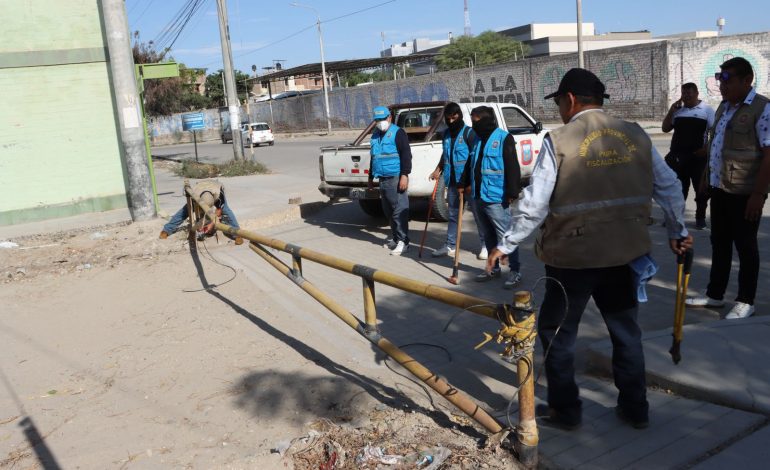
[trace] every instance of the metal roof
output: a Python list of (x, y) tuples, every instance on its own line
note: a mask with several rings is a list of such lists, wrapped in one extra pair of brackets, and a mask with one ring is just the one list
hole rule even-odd
[[(334, 72), (352, 71), (373, 68), (381, 65), (396, 64), (421, 61), (427, 59), (433, 58), (439, 54), (433, 53), (422, 54), (418, 53), (404, 56), (361, 59), (334, 61), (326, 61), (325, 66), (327, 74)], [(286, 69), (263, 75), (257, 78), (261, 81), (268, 81), (292, 76), (295, 77), (321, 75), (321, 63), (312, 63)]]

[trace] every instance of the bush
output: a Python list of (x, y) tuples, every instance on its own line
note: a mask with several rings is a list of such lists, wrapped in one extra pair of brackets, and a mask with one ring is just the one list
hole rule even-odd
[(268, 172), (267, 167), (262, 163), (250, 161), (232, 161), (221, 165), (215, 164), (201, 163), (185, 160), (174, 172), (179, 176), (194, 179), (202, 179), (211, 178), (219, 176), (226, 177), (241, 176), (257, 174), (263, 174)]

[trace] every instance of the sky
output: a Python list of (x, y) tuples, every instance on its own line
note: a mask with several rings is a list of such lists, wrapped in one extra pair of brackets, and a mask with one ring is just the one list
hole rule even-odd
[[(303, 0), (299, 3), (316, 9), (292, 7), (289, 0), (227, 0), (227, 5), (234, 64), (236, 69), (252, 74), (252, 65), (256, 65), (261, 74), (278, 59), (285, 68), (321, 61), (315, 11), (320, 15), (326, 61), (378, 57), (382, 46), (381, 32), (385, 34), (385, 47), (418, 38), (446, 39), (450, 30), (456, 38), (464, 32), (463, 0)], [(721, 16), (727, 21), (723, 34), (737, 34), (770, 30), (770, 20), (767, 14), (766, 0), (648, 0), (640, 1), (612, 0), (582, 0), (583, 22), (593, 22), (597, 33), (648, 30), (655, 36), (698, 30), (716, 30), (716, 19)], [(572, 0), (517, 1), (513, 0), (468, 0), (472, 33), (477, 34), (486, 30), (500, 30), (531, 23), (575, 22), (576, 2)], [(210, 73), (222, 68), (222, 61), (217, 16), (216, 0), (202, 0), (204, 4), (188, 23), (172, 47), (171, 56), (189, 67), (205, 67)], [(130, 31), (139, 31), (141, 41), (162, 40), (162, 32), (187, 0), (125, 0)]]

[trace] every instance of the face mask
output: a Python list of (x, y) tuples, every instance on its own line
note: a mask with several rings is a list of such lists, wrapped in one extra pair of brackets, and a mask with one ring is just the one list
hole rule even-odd
[(377, 127), (381, 132), (385, 132), (390, 126), (390, 122), (389, 122), (386, 120), (382, 120), (377, 122)]

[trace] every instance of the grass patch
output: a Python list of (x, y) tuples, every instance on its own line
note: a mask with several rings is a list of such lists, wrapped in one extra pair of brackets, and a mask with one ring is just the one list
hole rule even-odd
[(263, 174), (268, 172), (267, 168), (263, 163), (248, 161), (231, 161), (225, 164), (220, 165), (216, 164), (200, 163), (185, 160), (174, 172), (179, 176), (194, 179), (200, 179), (211, 178), (220, 176), (225, 177), (241, 176), (257, 174)]

